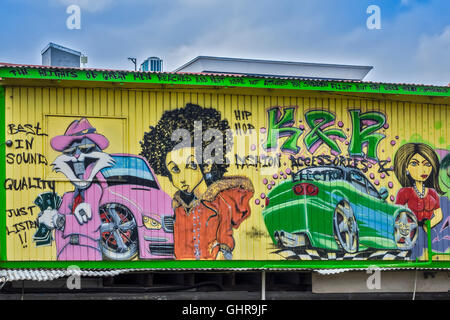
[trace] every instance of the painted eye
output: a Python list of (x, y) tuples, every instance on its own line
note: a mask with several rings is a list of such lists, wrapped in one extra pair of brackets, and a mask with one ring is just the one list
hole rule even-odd
[(95, 145), (93, 144), (85, 144), (87, 145), (82, 145), (78, 147), (82, 153), (88, 153), (92, 151), (95, 147)]
[(63, 150), (63, 153), (67, 155), (73, 155), (75, 153), (76, 149), (76, 147), (71, 147), (73, 148), (70, 148)]
[(424, 166), (429, 167), (431, 167), (431, 164), (427, 162), (427, 163), (424, 164)]
[(171, 168), (171, 172), (176, 173), (176, 174), (181, 172), (180, 171), (180, 170), (178, 166), (175, 166)]
[(191, 162), (187, 164), (186, 167), (187, 168), (194, 170), (197, 170), (198, 167), (196, 163), (195, 162)]

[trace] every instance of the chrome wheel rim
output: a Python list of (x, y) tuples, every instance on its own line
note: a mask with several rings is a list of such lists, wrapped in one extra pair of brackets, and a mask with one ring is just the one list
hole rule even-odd
[(137, 225), (134, 217), (130, 210), (124, 206), (119, 204), (107, 204), (100, 208), (100, 215), (102, 222), (100, 229), (100, 241), (103, 254), (109, 259), (116, 260), (128, 260), (132, 258), (136, 255), (138, 248), (138, 244)]
[(353, 211), (350, 205), (347, 201), (343, 201), (338, 204), (335, 210), (334, 217), (334, 228), (336, 237), (340, 245), (346, 252), (350, 253), (354, 253), (358, 251), (358, 228), (356, 220), (354, 216)]
[(395, 220), (394, 227), (394, 235), (396, 244), (399, 249), (403, 250), (407, 250), (411, 249), (414, 245), (416, 241), (418, 234), (418, 226), (417, 219), (413, 213), (406, 211), (401, 211), (397, 216)]

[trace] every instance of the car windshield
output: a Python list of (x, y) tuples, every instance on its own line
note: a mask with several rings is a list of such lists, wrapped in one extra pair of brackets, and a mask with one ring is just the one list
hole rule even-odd
[(367, 193), (366, 186), (366, 181), (362, 175), (355, 171), (352, 171), (350, 175), (352, 185), (358, 190), (362, 192)]
[(354, 171), (352, 171), (350, 175), (352, 184), (356, 187), (355, 188), (374, 197), (381, 198), (378, 192), (374, 186), (370, 183), (370, 181), (365, 178), (361, 173)]
[(111, 167), (102, 169), (101, 172), (107, 181), (109, 185), (128, 184), (140, 185), (154, 188), (158, 188), (156, 181), (148, 166), (145, 161), (137, 157), (129, 156), (112, 156), (116, 163)]
[(345, 178), (344, 173), (341, 169), (337, 168), (327, 167), (316, 167), (314, 168), (307, 168), (300, 171), (296, 173), (293, 177), (294, 181), (306, 180), (315, 181), (327, 181), (344, 180)]

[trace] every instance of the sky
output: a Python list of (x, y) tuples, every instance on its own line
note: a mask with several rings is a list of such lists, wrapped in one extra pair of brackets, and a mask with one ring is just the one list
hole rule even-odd
[[(171, 71), (199, 55), (289, 61), (365, 65), (375, 67), (364, 80), (372, 81), (443, 85), (450, 84), (450, 0), (444, 0), (211, 0), (1, 0), (2, 6), (0, 13), (0, 61), (24, 64), (41, 64), (41, 51), (50, 41), (79, 51), (88, 56), (89, 61), (86, 67), (131, 70), (135, 67), (126, 57), (136, 57), (139, 63), (151, 56), (158, 56), (164, 60), (164, 71)], [(66, 12), (68, 6), (76, 4), (81, 10), (80, 29), (68, 29), (66, 23), (71, 14)], [(366, 13), (371, 4), (380, 7), (380, 29), (369, 29), (366, 24), (374, 12)]]

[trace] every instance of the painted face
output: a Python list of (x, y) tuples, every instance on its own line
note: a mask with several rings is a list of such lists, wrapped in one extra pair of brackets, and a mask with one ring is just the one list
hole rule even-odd
[(101, 150), (92, 140), (85, 138), (80, 141), (76, 141), (66, 148), (60, 156), (58, 156), (52, 164), (54, 172), (62, 172), (77, 188), (84, 189), (90, 186), (96, 174), (102, 169), (113, 165), (114, 161), (110, 155), (101, 151)]
[(203, 174), (196, 160), (194, 148), (183, 148), (181, 149), (175, 150), (168, 153), (166, 159), (166, 166), (169, 171), (171, 175), (173, 185), (178, 189), (185, 192), (189, 193), (193, 193), (196, 188), (203, 180)]
[(419, 154), (415, 154), (411, 159), (408, 164), (407, 166), (407, 170), (409, 171), (411, 177), (416, 181), (418, 181), (423, 182), (427, 180), (430, 175), (432, 171), (432, 166), (430, 162), (422, 156)]

